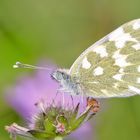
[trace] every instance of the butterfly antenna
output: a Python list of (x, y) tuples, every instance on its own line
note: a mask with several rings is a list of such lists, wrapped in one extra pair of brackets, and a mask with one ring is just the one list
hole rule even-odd
[(55, 100), (57, 100), (58, 92), (59, 94), (58, 89), (57, 91), (53, 100), (52, 99), (52, 104), (55, 105)]
[(13, 67), (14, 68), (23, 68), (36, 69), (46, 70), (50, 70), (50, 71), (52, 70), (48, 68), (35, 66), (27, 64), (24, 64), (20, 62), (16, 62), (15, 66), (14, 64)]

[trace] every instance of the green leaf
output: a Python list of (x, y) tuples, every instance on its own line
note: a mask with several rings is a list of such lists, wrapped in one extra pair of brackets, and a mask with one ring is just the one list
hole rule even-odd
[(55, 136), (55, 132), (56, 128), (54, 126), (52, 121), (50, 121), (47, 117), (44, 122), (44, 126), (47, 133), (54, 134)]
[(80, 117), (78, 117), (71, 125), (70, 123), (71, 129), (72, 131), (76, 129), (83, 123), (87, 116), (90, 110), (90, 107), (87, 111), (80, 115)]
[(49, 133), (44, 132), (44, 131), (30, 130), (31, 131), (27, 131), (36, 138), (42, 139), (47, 138), (51, 138), (55, 137), (55, 136)]
[(69, 124), (67, 118), (63, 115), (62, 115), (58, 117), (58, 121), (61, 123), (63, 123), (66, 129), (68, 128)]
[(79, 102), (71, 115), (69, 122), (71, 124), (74, 122), (77, 116), (79, 108), (80, 103)]

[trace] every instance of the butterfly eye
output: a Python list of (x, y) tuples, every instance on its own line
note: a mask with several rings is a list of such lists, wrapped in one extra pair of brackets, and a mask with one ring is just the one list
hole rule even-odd
[(64, 75), (64, 72), (61, 73), (64, 78), (65, 73)]

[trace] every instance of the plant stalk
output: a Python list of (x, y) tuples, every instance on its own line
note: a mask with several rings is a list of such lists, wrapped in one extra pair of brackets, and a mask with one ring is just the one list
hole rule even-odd
[(55, 137), (54, 140), (63, 140), (63, 138), (59, 136), (57, 137)]

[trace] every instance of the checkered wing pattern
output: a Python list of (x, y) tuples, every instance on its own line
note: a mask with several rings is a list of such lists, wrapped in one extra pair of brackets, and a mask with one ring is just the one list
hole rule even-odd
[(81, 88), (82, 88), (83, 94), (94, 97), (99, 98), (118, 97), (122, 97), (131, 96), (136, 94), (140, 94), (140, 19), (137, 19), (126, 23), (115, 30), (94, 44), (86, 50), (79, 56), (70, 69), (70, 74), (72, 77), (77, 79)]

